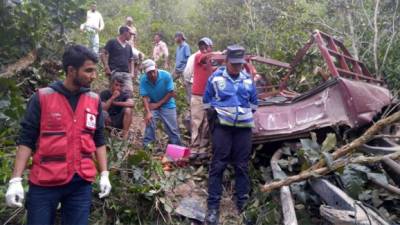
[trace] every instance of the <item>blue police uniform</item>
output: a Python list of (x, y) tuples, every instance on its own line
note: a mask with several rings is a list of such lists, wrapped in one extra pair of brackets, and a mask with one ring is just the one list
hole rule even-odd
[(256, 88), (250, 75), (243, 71), (235, 78), (229, 75), (225, 67), (221, 67), (211, 75), (208, 81), (203, 99), (204, 107), (208, 110), (210, 122), (211, 126), (213, 156), (209, 172), (208, 195), (208, 210), (218, 210), (220, 200), (222, 193), (222, 181), (223, 173), (228, 163), (233, 165), (235, 172), (235, 199), (238, 209), (242, 210), (247, 199), (250, 188), (250, 182), (248, 174), (248, 162), (250, 158), (252, 144), (251, 139), (252, 133), (251, 129), (254, 125), (253, 114), (257, 107), (257, 99)]

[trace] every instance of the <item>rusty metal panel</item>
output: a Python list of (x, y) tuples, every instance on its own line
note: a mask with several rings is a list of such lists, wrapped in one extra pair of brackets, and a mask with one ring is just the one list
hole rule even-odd
[[(297, 97), (290, 100), (283, 98), (273, 97), (266, 100), (267, 104), (259, 107), (255, 115), (255, 127), (253, 131), (254, 142), (256, 143), (295, 138), (299, 134), (303, 134), (315, 129), (339, 125), (345, 125), (349, 127), (357, 127), (365, 124), (371, 121), (373, 117), (384, 107), (391, 103), (391, 96), (389, 91), (383, 87), (364, 82), (351, 80), (339, 77)], [(274, 98), (279, 98), (275, 102)]]
[(376, 114), (380, 112), (383, 107), (389, 105), (391, 102), (392, 96), (390, 92), (387, 88), (369, 83), (341, 78), (342, 89), (348, 93), (348, 98), (349, 104), (351, 104), (354, 111), (350, 112), (355, 116), (355, 123), (358, 125), (363, 125), (371, 121)]

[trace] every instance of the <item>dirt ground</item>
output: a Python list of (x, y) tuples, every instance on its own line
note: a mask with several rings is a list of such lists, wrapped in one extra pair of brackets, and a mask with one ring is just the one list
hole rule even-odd
[[(166, 195), (171, 199), (176, 199), (174, 206), (175, 210), (179, 205), (180, 201), (185, 198), (191, 198), (196, 199), (204, 213), (206, 212), (207, 186), (207, 169), (204, 169), (200, 177), (195, 180), (190, 179), (185, 183), (175, 187), (173, 190), (166, 190)], [(143, 106), (138, 91), (138, 86), (137, 82), (134, 86), (134, 100), (135, 104), (132, 122), (130, 129), (130, 136), (129, 140), (134, 147), (140, 148), (142, 144), (142, 140), (145, 128), (145, 125), (143, 119)], [(221, 200), (220, 213), (220, 225), (231, 225), (240, 224), (240, 217), (233, 201), (232, 202), (233, 190), (233, 186), (225, 186), (224, 192)], [(182, 141), (187, 145), (189, 145), (190, 137), (183, 123), (185, 117), (190, 112), (187, 110), (182, 110), (182, 115), (178, 115), (178, 123), (181, 130)], [(98, 93), (108, 88), (108, 78), (104, 77), (104, 75), (100, 75), (98, 79), (92, 84), (92, 90)], [(164, 140), (166, 138), (164, 133), (158, 130), (157, 137)], [(206, 161), (199, 165), (194, 166), (198, 169), (201, 165), (204, 168), (208, 168), (208, 162)], [(175, 168), (178, 170), (181, 168)], [(194, 221), (192, 224), (196, 224)]]

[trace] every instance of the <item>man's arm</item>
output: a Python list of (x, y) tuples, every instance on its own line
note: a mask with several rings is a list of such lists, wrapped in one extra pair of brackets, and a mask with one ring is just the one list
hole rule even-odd
[(146, 114), (145, 113), (144, 121), (146, 125), (151, 121), (152, 117), (151, 109), (150, 108), (150, 104), (149, 102), (150, 100), (148, 96), (143, 96), (143, 101)]
[[(101, 51), (100, 57), (105, 70), (105, 74), (109, 76), (110, 74), (111, 76), (111, 71), (109, 67), (108, 60), (109, 60), (109, 56), (108, 52), (104, 47)], [(107, 43), (106, 48), (108, 44), (109, 43)]]
[(107, 155), (106, 146), (104, 145), (97, 147), (96, 152), (96, 158), (99, 166), (99, 170), (100, 172), (107, 171)]
[(176, 95), (174, 91), (174, 83), (171, 75), (169, 73), (166, 81), (166, 85), (165, 88), (168, 93), (159, 101), (155, 103), (151, 103), (150, 105), (150, 109), (152, 109), (152, 110), (160, 108), (163, 104), (170, 100), (171, 97), (176, 97)]
[(114, 91), (112, 94), (112, 95), (108, 100), (100, 102), (102, 103), (102, 109), (106, 111), (108, 111), (111, 106), (111, 104), (112, 106), (114, 101), (120, 94), (120, 92), (118, 91)]
[(28, 161), (32, 153), (32, 149), (27, 146), (23, 145), (19, 145), (17, 150), (15, 163), (12, 177), (14, 178), (17, 177), (22, 177), (23, 172), (25, 169)]
[(102, 16), (99, 12), (99, 31), (103, 30), (104, 28), (104, 21)]
[(164, 61), (165, 59), (164, 63), (164, 67), (167, 68), (169, 67), (169, 53), (167, 45), (164, 43), (163, 48), (162, 52), (163, 50)]
[(40, 130), (39, 131), (40, 125), (40, 121), (41, 113), (40, 106), (39, 97), (36, 92), (30, 99), (28, 103), (24, 118), (21, 123), (21, 127), (18, 138), (17, 143), (17, 150), (14, 170), (13, 173), (13, 177), (21, 177), (28, 161), (32, 153), (35, 149), (37, 140), (39, 136)]
[(113, 102), (113, 99), (109, 98), (111, 99), (106, 100), (108, 101), (103, 101), (102, 104), (102, 108), (104, 111), (108, 111), (108, 110), (111, 106)]
[(129, 55), (128, 68), (130, 74), (131, 72), (131, 76), (133, 79), (135, 75), (134, 72), (134, 57), (132, 49), (132, 48), (131, 46)]
[(174, 91), (170, 91), (169, 93), (164, 96), (161, 100), (155, 103), (149, 103), (149, 106), (151, 110), (157, 109), (159, 108), (165, 103), (172, 97), (176, 97), (176, 95)]
[(134, 102), (132, 98), (130, 98), (125, 101), (114, 101), (113, 100), (112, 105), (124, 107), (130, 107), (130, 108), (134, 107)]
[(131, 60), (130, 58), (128, 62), (128, 66), (129, 74), (130, 72), (132, 78), (134, 78), (134, 61), (131, 57)]
[(214, 55), (222, 54), (219, 52), (210, 52), (208, 53), (202, 54), (198, 62), (196, 63), (202, 64), (206, 64), (209, 59)]
[(185, 51), (185, 57), (187, 61), (187, 58), (189, 58), (191, 54), (191, 51), (189, 45), (186, 45), (184, 51), (185, 49), (184, 53)]
[(148, 96), (144, 96), (143, 99), (143, 101), (146, 114), (147, 113), (151, 112), (150, 105), (150, 98)]

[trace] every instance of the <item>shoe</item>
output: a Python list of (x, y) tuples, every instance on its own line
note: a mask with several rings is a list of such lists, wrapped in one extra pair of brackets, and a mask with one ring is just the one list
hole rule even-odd
[(208, 225), (218, 225), (219, 221), (219, 211), (216, 209), (210, 209), (207, 211), (205, 224)]

